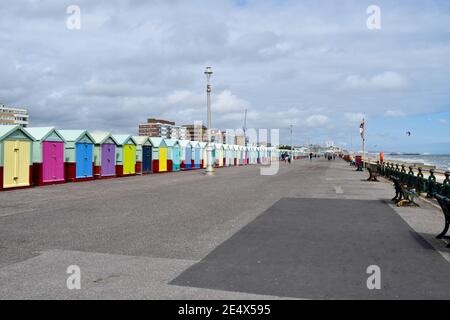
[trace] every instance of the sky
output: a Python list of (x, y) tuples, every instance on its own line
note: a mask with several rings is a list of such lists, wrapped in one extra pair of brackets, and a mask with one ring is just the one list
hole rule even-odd
[[(138, 124), (151, 117), (173, 120), (181, 125), (206, 120), (205, 67), (212, 66), (212, 116), (213, 128), (235, 129), (243, 127), (244, 110), (248, 109), (247, 127), (258, 129), (279, 129), (281, 143), (290, 143), (289, 126), (293, 125), (293, 140), (296, 145), (329, 141), (344, 147), (360, 151), (359, 123), (365, 118), (368, 150), (411, 152), (450, 153), (450, 1), (314, 0), (147, 0), (90, 1), (86, 0), (3, 0), (0, 10), (0, 103), (29, 108), (31, 126), (55, 126), (66, 129), (106, 130), (115, 133), (137, 134)], [(367, 27), (369, 5), (377, 5), (381, 11), (380, 29), (372, 30)], [(80, 29), (69, 29), (66, 24), (73, 14), (66, 9), (71, 5), (76, 5), (81, 9)]]

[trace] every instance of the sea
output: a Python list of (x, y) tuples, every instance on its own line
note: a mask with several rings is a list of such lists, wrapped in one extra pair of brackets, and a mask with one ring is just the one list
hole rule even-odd
[(438, 169), (445, 170), (450, 170), (450, 155), (443, 155), (421, 154), (385, 154), (385, 160), (395, 160), (410, 163), (422, 163), (428, 165), (434, 166)]

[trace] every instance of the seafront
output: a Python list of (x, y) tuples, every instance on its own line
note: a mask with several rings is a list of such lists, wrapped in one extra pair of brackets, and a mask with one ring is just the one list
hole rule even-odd
[[(0, 194), (0, 299), (40, 298), (59, 299), (270, 299), (274, 298), (315, 299), (393, 299), (410, 298), (415, 299), (450, 298), (450, 255), (443, 242), (434, 238), (443, 229), (443, 216), (439, 209), (419, 199), (420, 208), (397, 208), (390, 201), (394, 193), (392, 185), (383, 179), (377, 183), (367, 182), (368, 172), (357, 172), (345, 162), (316, 159), (295, 161), (290, 165), (282, 163), (278, 175), (261, 177), (258, 166), (219, 169), (215, 178), (209, 178), (199, 171), (114, 179), (19, 190)], [(66, 285), (67, 268), (73, 264), (81, 269), (81, 290), (69, 290)], [(368, 290), (366, 283), (368, 266), (377, 265), (381, 270), (381, 290)]]

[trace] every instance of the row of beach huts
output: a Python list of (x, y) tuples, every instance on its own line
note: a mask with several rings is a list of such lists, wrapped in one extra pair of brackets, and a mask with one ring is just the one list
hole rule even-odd
[[(200, 169), (206, 167), (206, 143), (184, 140), (178, 140), (153, 137), (122, 135), (117, 135), (106, 132), (89, 132), (85, 130), (58, 130), (53, 127), (25, 128), (13, 125), (2, 125), (0, 129), (0, 190), (7, 190), (52, 184), (148, 174)], [(274, 148), (266, 147), (249, 147), (221, 144), (214, 144), (213, 153), (213, 165), (217, 167), (238, 166), (256, 164), (268, 164), (274, 160), (278, 160), (281, 151)], [(294, 159), (299, 158), (300, 154), (294, 154)]]

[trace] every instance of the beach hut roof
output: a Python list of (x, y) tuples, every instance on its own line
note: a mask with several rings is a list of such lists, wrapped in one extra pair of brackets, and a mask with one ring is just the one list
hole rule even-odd
[(179, 146), (179, 141), (174, 139), (164, 139), (165, 142), (168, 147), (172, 147), (178, 144)]
[(181, 147), (188, 147), (186, 146), (191, 145), (191, 141), (187, 140), (179, 140), (179, 143)]
[(217, 148), (223, 148), (223, 144), (219, 143), (215, 143), (214, 146)]
[(207, 144), (207, 142), (199, 142), (200, 147), (202, 148), (206, 148)]
[(117, 146), (118, 144), (117, 140), (113, 137), (111, 133), (103, 131), (95, 131), (90, 133), (93, 138), (95, 144), (103, 144), (110, 138)]
[(29, 128), (24, 128), (28, 133), (34, 137), (36, 141), (42, 141), (47, 139), (50, 135), (55, 134), (62, 140), (65, 141), (64, 137), (53, 127), (27, 127)]
[(32, 135), (28, 132), (22, 127), (18, 125), (0, 125), (0, 140), (2, 140), (6, 138), (13, 133), (18, 130), (20, 131), (26, 136), (32, 140), (35, 141), (35, 139), (33, 135)]
[(94, 141), (94, 140), (92, 136), (85, 130), (58, 130), (58, 131), (65, 141), (70, 142), (76, 142), (82, 138), (86, 135), (93, 143)]
[(118, 135), (113, 135), (114, 139), (118, 142), (118, 146), (119, 145), (131, 144), (130, 143), (135, 145), (137, 144), (136, 142), (131, 135), (124, 135), (120, 134)]
[(158, 147), (164, 142), (164, 139), (159, 137), (150, 137), (149, 139), (153, 146)]
[(140, 145), (144, 145), (147, 141), (150, 142), (151, 145), (152, 143), (151, 139), (147, 136), (133, 136), (133, 138), (139, 146)]
[(199, 148), (200, 146), (200, 142), (196, 141), (190, 141), (192, 147), (195, 148)]

